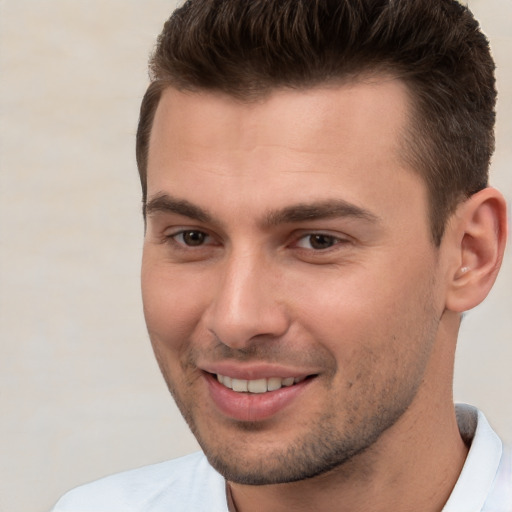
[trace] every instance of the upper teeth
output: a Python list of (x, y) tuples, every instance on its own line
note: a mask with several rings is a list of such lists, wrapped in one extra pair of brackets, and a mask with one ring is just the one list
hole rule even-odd
[(284, 386), (290, 386), (305, 379), (305, 377), (290, 377), (286, 378), (274, 377), (266, 379), (266, 378), (252, 380), (238, 379), (217, 374), (217, 380), (226, 387), (238, 392), (263, 393), (277, 390)]

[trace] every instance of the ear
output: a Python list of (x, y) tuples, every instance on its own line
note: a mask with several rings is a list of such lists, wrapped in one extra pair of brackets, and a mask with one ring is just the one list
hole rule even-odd
[(457, 312), (464, 312), (480, 304), (488, 294), (494, 283), (502, 262), (506, 241), (507, 227), (506, 203), (500, 192), (490, 187), (476, 193), (458, 207), (447, 227), (449, 231), (450, 257), (446, 303), (446, 309)]

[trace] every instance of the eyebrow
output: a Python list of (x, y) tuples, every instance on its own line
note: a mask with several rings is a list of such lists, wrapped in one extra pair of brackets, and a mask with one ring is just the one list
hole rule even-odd
[(178, 214), (201, 222), (211, 222), (212, 216), (205, 210), (186, 200), (174, 198), (164, 193), (160, 193), (151, 198), (143, 207), (144, 216), (150, 216), (157, 212)]
[(271, 226), (287, 223), (296, 223), (308, 221), (337, 218), (342, 217), (350, 217), (364, 220), (372, 223), (376, 223), (380, 220), (378, 216), (368, 210), (343, 200), (336, 199), (310, 203), (301, 203), (287, 207), (281, 210), (270, 211), (267, 215), (264, 223)]
[[(262, 226), (276, 226), (282, 224), (346, 217), (360, 219), (373, 223), (379, 222), (380, 218), (368, 210), (343, 200), (334, 199), (309, 203), (299, 203), (279, 209), (269, 211), (263, 218)], [(157, 212), (178, 214), (202, 222), (213, 222), (213, 216), (206, 210), (184, 199), (178, 199), (164, 193), (159, 193), (150, 199), (144, 206), (144, 215), (149, 216)]]

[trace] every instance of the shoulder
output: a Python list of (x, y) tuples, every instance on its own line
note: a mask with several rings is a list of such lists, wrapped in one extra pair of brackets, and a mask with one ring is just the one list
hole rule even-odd
[(109, 476), (69, 491), (58, 502), (52, 512), (148, 512), (208, 510), (212, 512), (227, 512), (224, 479), (209, 464), (203, 453), (199, 452), (181, 458)]

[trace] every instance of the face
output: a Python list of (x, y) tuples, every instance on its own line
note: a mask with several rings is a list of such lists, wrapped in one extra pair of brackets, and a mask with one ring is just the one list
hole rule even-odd
[(341, 465), (376, 445), (388, 429), (395, 428), (404, 412), (423, 399), (421, 391), (430, 378), (431, 357), (442, 312), (442, 290), (438, 283), (439, 254), (431, 242), (426, 189), (420, 177), (400, 159), (401, 135), (407, 126), (408, 92), (399, 81), (383, 80), (304, 91), (277, 91), (262, 101), (247, 104), (214, 93), (184, 93), (169, 89), (164, 94), (156, 114), (149, 151), (147, 227), (143, 253), (142, 284), (145, 315), (151, 341), (165, 379), (184, 416), (212, 464), (231, 481), (252, 484), (287, 482), (314, 476)]

